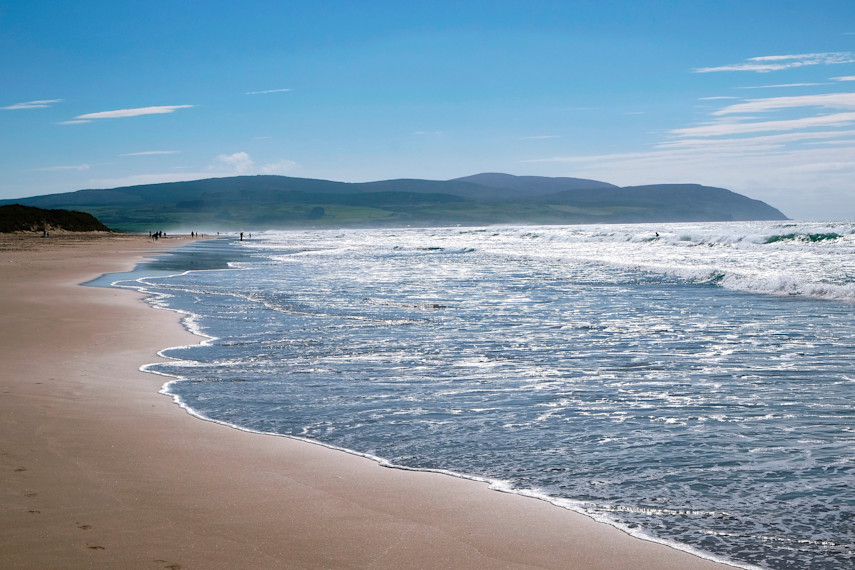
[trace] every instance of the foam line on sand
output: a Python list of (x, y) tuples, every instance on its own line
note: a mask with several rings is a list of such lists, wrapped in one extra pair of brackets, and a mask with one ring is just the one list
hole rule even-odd
[(442, 475), (384, 468), (364, 458), (291, 439), (248, 433), (191, 417), (158, 391), (164, 378), (137, 370), (141, 365), (157, 360), (158, 349), (199, 341), (180, 326), (176, 313), (151, 309), (134, 291), (78, 286), (100, 274), (127, 270), (153, 252), (186, 243), (181, 239), (153, 241), (141, 236), (58, 236), (47, 239), (0, 235), (0, 487), (0, 568), (540, 568), (681, 569), (726, 567), (664, 546), (633, 538), (616, 529), (538, 500), (489, 490), (485, 484)]

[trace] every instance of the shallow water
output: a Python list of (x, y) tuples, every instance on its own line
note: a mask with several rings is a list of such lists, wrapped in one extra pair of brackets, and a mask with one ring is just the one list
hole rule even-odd
[(157, 273), (134, 284), (151, 293), (153, 303), (187, 313), (186, 326), (211, 338), (201, 346), (166, 350), (177, 361), (148, 367), (151, 371), (181, 378), (167, 390), (197, 415), (254, 430), (302, 437), (379, 458), (396, 466), (447, 471), (491, 480), (499, 488), (541, 497), (644, 536), (741, 563), (774, 568), (838, 568), (851, 565), (855, 544), (855, 367), (855, 224), (756, 223), (461, 229), (269, 232), (249, 241), (197, 242), (167, 269), (182, 270), (200, 253), (210, 268), (230, 262), (231, 269), (197, 270), (169, 277)]

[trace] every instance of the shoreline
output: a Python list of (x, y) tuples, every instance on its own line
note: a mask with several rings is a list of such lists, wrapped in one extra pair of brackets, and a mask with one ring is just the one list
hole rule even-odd
[(190, 242), (173, 238), (156, 242), (137, 236), (72, 237), (32, 239), (27, 248), (14, 249), (0, 236), (0, 312), (4, 321), (0, 336), (0, 419), (5, 438), (0, 454), (6, 515), (0, 523), (0, 566), (17, 568), (98, 566), (151, 568), (316, 567), (349, 568), (435, 567), (450, 568), (732, 568), (660, 544), (633, 537), (613, 527), (541, 500), (489, 490), (487, 484), (437, 473), (384, 468), (370, 459), (300, 440), (247, 432), (212, 421), (200, 421), (159, 393), (164, 378), (138, 369), (158, 359), (157, 350), (199, 342), (170, 311), (151, 310), (139, 293), (122, 289), (78, 286), (101, 275), (131, 269), (145, 258)]

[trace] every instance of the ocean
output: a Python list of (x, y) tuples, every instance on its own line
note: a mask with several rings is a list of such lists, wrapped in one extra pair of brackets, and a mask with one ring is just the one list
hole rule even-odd
[(738, 222), (685, 224), (282, 231), (196, 242), (128, 273), (104, 277), (118, 286), (141, 289), (154, 306), (181, 312), (185, 326), (201, 337), (199, 345), (164, 349), (171, 361), (146, 366), (147, 371), (169, 377), (162, 391), (194, 415), (247, 430), (296, 437), (370, 457), (389, 467), (437, 471), (488, 482), (497, 490), (535, 497), (604, 521), (637, 536), (749, 568), (839, 568), (855, 566), (855, 223)]

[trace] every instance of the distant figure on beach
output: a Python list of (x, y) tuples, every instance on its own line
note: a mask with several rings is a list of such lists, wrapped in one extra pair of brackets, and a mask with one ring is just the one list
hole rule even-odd
[(242, 232), (240, 232), (240, 241), (243, 241), (244, 233)]

